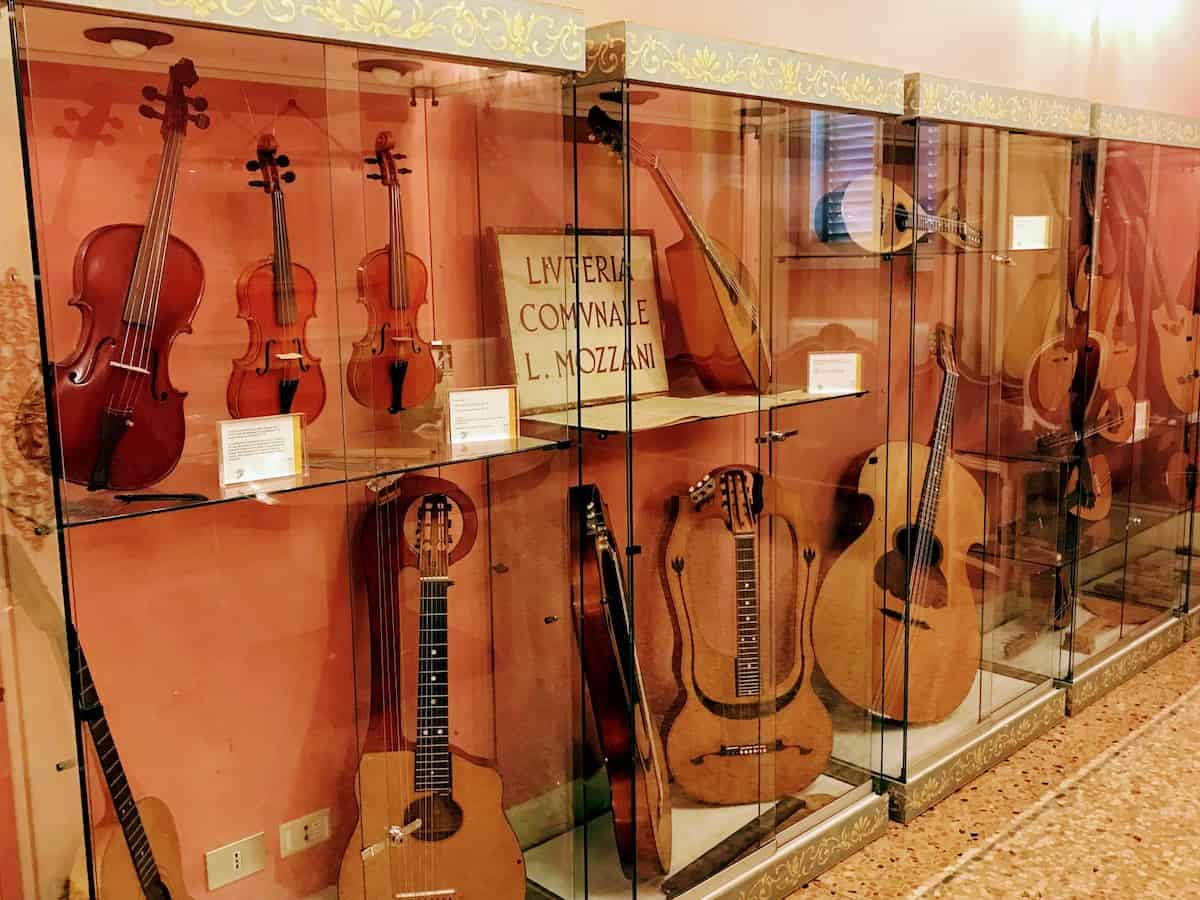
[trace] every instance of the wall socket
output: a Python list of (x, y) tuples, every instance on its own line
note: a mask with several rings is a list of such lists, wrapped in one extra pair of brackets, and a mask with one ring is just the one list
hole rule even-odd
[(261, 832), (205, 853), (208, 890), (214, 890), (259, 872), (265, 868), (267, 855), (265, 833)]
[(281, 858), (286, 858), (331, 838), (330, 809), (322, 809), (282, 824), (279, 833)]

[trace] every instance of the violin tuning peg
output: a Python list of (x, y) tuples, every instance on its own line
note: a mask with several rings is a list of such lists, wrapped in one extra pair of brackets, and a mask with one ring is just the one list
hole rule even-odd
[(149, 101), (155, 101), (164, 100), (165, 98), (155, 86), (151, 85), (145, 85), (142, 90), (142, 94), (143, 98)]
[(401, 160), (407, 159), (407, 155), (402, 153), (393, 153), (393, 158)]
[(248, 182), (249, 186), (256, 188), (262, 188), (266, 187), (266, 182), (261, 180), (252, 180)]
[(245, 163), (245, 167), (247, 171), (254, 172), (260, 170), (260, 163), (256, 160), (250, 160)]
[(139, 106), (139, 113), (146, 118), (155, 119), (163, 119), (163, 114), (148, 105), (144, 104)]
[(364, 158), (364, 162), (370, 164), (378, 164), (379, 160), (378, 157), (373, 156), (369, 156)]
[(202, 97), (193, 97), (188, 99), (188, 101), (197, 112), (204, 112), (208, 107), (208, 102), (206, 98)]
[(381, 180), (382, 176), (377, 173), (369, 173), (366, 177), (371, 180)]
[(398, 174), (404, 175), (411, 174), (413, 170), (411, 168), (403, 167), (398, 170)]
[(193, 116), (189, 116), (189, 120), (193, 122), (196, 127), (201, 130), (204, 130), (208, 128), (210, 124), (210, 120), (208, 116), (202, 113)]
[(281, 178), (283, 181), (290, 184), (296, 180), (296, 176), (294, 172), (289, 171), (289, 172), (282, 173)]
[(287, 155), (281, 154), (276, 157), (276, 161), (277, 165), (281, 168), (286, 168), (290, 166), (290, 159)]

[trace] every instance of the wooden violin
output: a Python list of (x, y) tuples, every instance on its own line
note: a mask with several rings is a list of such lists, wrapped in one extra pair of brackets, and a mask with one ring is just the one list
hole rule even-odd
[(670, 868), (672, 840), (671, 811), (667, 770), (658, 730), (644, 701), (645, 694), (632, 633), (620, 559), (610, 529), (607, 507), (594, 483), (571, 488), (572, 546), (582, 578), (580, 601), (576, 604), (584, 672), (609, 779), (617, 852), (623, 872), (630, 880), (649, 874), (665, 874)]
[[(370, 716), (357, 779), (359, 818), (340, 865), (338, 896), (365, 900), (393, 900), (397, 897), (437, 900), (520, 900), (525, 897), (525, 866), (520, 847), (502, 809), (502, 781), (495, 769), (451, 746), (452, 695), (448, 667), (450, 568), (470, 551), (479, 530), (475, 508), (465, 493), (451, 482), (421, 475), (402, 478), (378, 494), (356, 539), (368, 593), (371, 652)], [(406, 670), (401, 635), (402, 603), (399, 572), (407, 565), (419, 570), (420, 606), (416, 645), (416, 735), (403, 734), (402, 706), (410, 697), (400, 692)], [(410, 543), (406, 521), (415, 504), (415, 542)]]
[(708, 236), (684, 202), (677, 187), (656, 156), (649, 153), (630, 137), (627, 142), (621, 124), (595, 105), (588, 112), (587, 123), (598, 140), (619, 156), (623, 156), (627, 145), (629, 158), (648, 171), (682, 230), (683, 238), (664, 251), (677, 295), (680, 322), (686, 346), (702, 381), (712, 390), (735, 389), (763, 390), (770, 382), (772, 364), (760, 320), (757, 291), (749, 272), (733, 253)]
[(326, 389), (319, 358), (310, 352), (305, 336), (307, 322), (315, 316), (316, 280), (307, 268), (292, 261), (282, 184), (295, 182), (295, 173), (285, 170), (291, 165), (288, 157), (279, 153), (275, 136), (265, 133), (258, 142), (256, 158), (246, 163), (246, 169), (261, 176), (248, 184), (263, 191), (272, 201), (273, 251), (271, 257), (251, 266), (241, 276), (237, 285), (238, 317), (246, 321), (249, 331), (249, 344), (245, 355), (235, 360), (227, 391), (227, 407), (234, 418), (302, 412), (308, 425), (315, 421), (324, 406)]
[[(189, 123), (207, 129), (206, 99), (185, 94), (199, 80), (191, 60), (183, 59), (171, 67), (167, 93), (147, 85), (139, 112), (145, 117), (161, 119), (164, 147), (146, 225), (122, 224), (101, 227), (85, 237), (75, 257), (74, 296), (69, 303), (81, 311), (82, 325), (77, 347), (66, 360), (55, 365), (55, 391), (65, 479), (92, 489), (137, 490), (156, 483), (172, 472), (182, 455), (185, 436), (184, 394), (171, 384), (168, 355), (177, 336), (191, 332), (191, 323), (204, 291), (204, 271), (195, 250), (169, 233), (184, 136)], [(164, 102), (162, 113), (150, 104)]]
[(351, 395), (360, 405), (394, 414), (419, 406), (431, 395), (439, 376), (430, 344), (421, 337), (417, 327), (418, 310), (425, 304), (428, 275), (426, 268), (419, 258), (406, 250), (399, 178), (412, 170), (397, 167), (392, 134), (384, 130), (376, 138), (375, 155), (365, 160), (378, 166), (378, 173), (370, 173), (367, 177), (381, 182), (389, 193), (389, 245), (366, 255), (358, 270), (359, 300), (368, 310), (368, 328), (364, 337), (355, 342), (347, 370), (347, 383)]
[[(665, 737), (667, 762), (679, 788), (702, 803), (733, 804), (764, 802), (803, 790), (823, 771), (832, 751), (832, 722), (812, 686), (811, 610), (820, 566), (816, 543), (802, 525), (808, 518), (795, 496), (751, 466), (726, 466), (713, 471), (678, 499), (666, 547), (665, 578), (679, 627), (681, 645), (677, 673), (685, 695), (683, 705), (671, 721)], [(771, 615), (760, 603), (759, 522), (769, 516), (783, 520), (794, 595), (788, 598), (794, 613), (793, 663), (776, 683), (769, 658), (764, 666), (763, 655), (761, 615)], [(728, 558), (733, 577), (722, 615), (701, 615), (699, 604), (714, 594), (706, 559), (713, 556), (713, 548), (702, 544), (704, 522), (720, 517), (732, 538)]]
[[(948, 329), (939, 325), (933, 336), (944, 375), (931, 446), (897, 441), (881, 445), (871, 454), (860, 475), (859, 490), (873, 502), (874, 510), (868, 528), (843, 552), (826, 575), (817, 603), (813, 628), (817, 658), (829, 682), (849, 701), (885, 718), (927, 724), (947, 717), (967, 697), (979, 669), (981, 644), (979, 617), (968, 573), (968, 552), (983, 537), (984, 503), (982, 489), (965, 467), (947, 455), (959, 376)], [(915, 519), (909, 519), (909, 484), (922, 483)], [(877, 484), (886, 484), (886, 497), (875, 495)], [(881, 463), (887, 468), (883, 475), (875, 467)]]
[(983, 236), (980, 229), (955, 216), (929, 214), (919, 205), (910, 194), (889, 179), (875, 174), (867, 174), (848, 182), (845, 186), (822, 197), (815, 209), (815, 231), (825, 241), (833, 229), (843, 229), (856, 244), (870, 253), (892, 254), (903, 250), (932, 234), (940, 234), (958, 246), (970, 249), (982, 248)]

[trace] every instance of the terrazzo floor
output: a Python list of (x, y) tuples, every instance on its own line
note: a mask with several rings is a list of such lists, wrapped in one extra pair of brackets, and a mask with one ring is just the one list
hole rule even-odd
[(907, 826), (891, 824), (885, 836), (793, 895), (798, 900), (828, 897), (879, 898), (1171, 898), (1200, 897), (1200, 641), (1192, 641), (1020, 751)]

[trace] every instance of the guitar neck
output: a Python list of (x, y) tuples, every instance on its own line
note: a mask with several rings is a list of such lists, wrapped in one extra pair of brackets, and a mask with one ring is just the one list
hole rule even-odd
[[(918, 509), (917, 522), (920, 533), (930, 536), (934, 533), (948, 443), (952, 429), (958, 375), (946, 371), (938, 406), (933, 439), (931, 445), (931, 453), (924, 480)], [(918, 567), (913, 566), (914, 573)]]
[(422, 577), (420, 581), (420, 608), (417, 707), (417, 744), (415, 764), (415, 788), (419, 791), (431, 791), (448, 795), (452, 789), (451, 755), (449, 750), (448, 644), (447, 613), (448, 590), (451, 582), (447, 577)]
[(757, 697), (761, 691), (761, 658), (759, 616), (759, 603), (757, 589), (756, 541), (755, 535), (735, 535), (737, 618), (737, 649), (735, 665), (737, 697)]
[(140, 884), (144, 895), (160, 882), (160, 874), (122, 763), (82, 649), (76, 639), (75, 643), (80, 664), (79, 671), (80, 697), (79, 716), (88, 726), (102, 773)]
[(965, 240), (967, 239), (966, 228), (966, 223), (961, 220), (952, 219), (927, 213), (922, 209), (918, 208), (917, 219), (918, 231), (933, 232), (953, 235)]
[(291, 257), (283, 192), (275, 189), (272, 194), (274, 245), (273, 264), (276, 320), (279, 325), (286, 326), (294, 324), (296, 319), (296, 309)]

